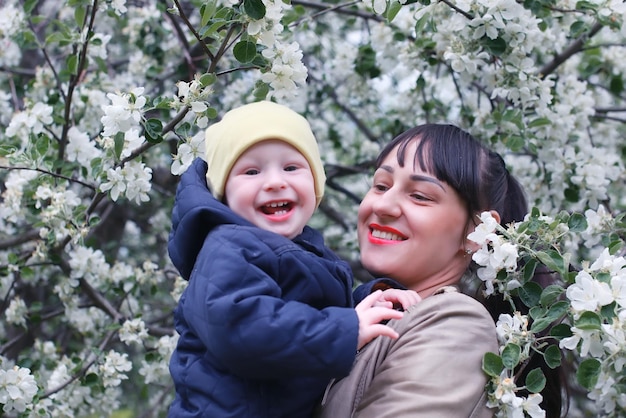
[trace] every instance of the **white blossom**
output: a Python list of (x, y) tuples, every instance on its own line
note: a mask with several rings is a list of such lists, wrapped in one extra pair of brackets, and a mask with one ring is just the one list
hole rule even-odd
[(120, 385), (121, 381), (128, 379), (128, 375), (125, 372), (132, 370), (132, 364), (128, 359), (128, 354), (124, 353), (119, 353), (111, 349), (106, 355), (104, 364), (100, 365), (99, 368), (103, 381), (104, 387), (111, 386), (116, 387)]
[(143, 163), (136, 161), (131, 161), (122, 166), (107, 170), (107, 182), (101, 183), (100, 190), (104, 192), (110, 191), (112, 201), (117, 201), (119, 197), (125, 195), (127, 199), (134, 201), (138, 204), (149, 200), (148, 192), (151, 190), (151, 185), (152, 169)]
[(82, 132), (76, 127), (72, 126), (68, 131), (68, 144), (66, 150), (68, 159), (71, 161), (75, 161), (84, 167), (90, 169), (91, 161), (102, 156), (102, 151), (97, 148), (95, 144), (86, 133)]
[(187, 137), (184, 142), (179, 145), (176, 155), (173, 156), (173, 160), (170, 171), (174, 175), (179, 175), (186, 171), (193, 161), (195, 159), (199, 157), (204, 157), (204, 141), (205, 139), (204, 132), (201, 131), (191, 137)]
[(603, 306), (607, 305), (613, 302), (613, 296), (610, 288), (607, 283), (600, 282), (595, 279), (586, 271), (581, 271), (576, 275), (575, 282), (567, 288), (566, 294), (571, 303), (572, 308), (575, 312), (580, 313), (584, 311), (590, 311), (594, 312), (599, 310)]
[(28, 316), (28, 308), (25, 303), (23, 299), (16, 295), (11, 301), (5, 312), (6, 319), (8, 323), (19, 326), (26, 327), (26, 320)]
[(110, 100), (112, 104), (104, 107), (104, 116), (102, 116), (101, 121), (104, 126), (103, 136), (112, 136), (119, 132), (126, 132), (132, 127), (137, 125), (140, 121), (143, 115), (142, 111), (147, 101), (143, 95), (144, 87), (139, 87), (134, 89), (129, 93), (108, 93), (107, 96)]
[(16, 366), (9, 370), (0, 369), (0, 404), (3, 404), (3, 411), (7, 413), (15, 411), (21, 413), (26, 411), (30, 407), (34, 397), (38, 391), (38, 387), (30, 369)]
[(128, 345), (135, 344), (141, 345), (144, 339), (148, 337), (148, 332), (143, 321), (139, 318), (135, 318), (131, 320), (126, 320), (122, 326), (119, 332), (119, 336), (120, 340)]

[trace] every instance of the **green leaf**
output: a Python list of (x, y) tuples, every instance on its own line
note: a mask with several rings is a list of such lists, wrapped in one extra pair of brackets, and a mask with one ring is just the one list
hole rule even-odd
[(613, 322), (613, 318), (615, 318), (617, 314), (616, 311), (617, 302), (613, 301), (612, 303), (601, 307), (600, 311), (600, 315), (601, 317), (609, 322)]
[(114, 150), (116, 158), (119, 159), (123, 150), (125, 140), (124, 138), (124, 134), (120, 132), (119, 132), (115, 135), (114, 140)]
[(576, 202), (580, 201), (580, 188), (578, 187), (572, 186), (567, 188), (563, 191), (563, 195), (568, 202)]
[(243, 0), (243, 11), (251, 18), (257, 20), (261, 19), (265, 16), (266, 12), (266, 8), (261, 0)]
[(551, 306), (546, 312), (543, 316), (534, 321), (531, 326), (531, 330), (534, 334), (542, 331), (547, 328), (551, 324), (562, 317), (569, 309), (569, 303), (564, 301), (560, 301)]
[(255, 86), (253, 93), (254, 98), (258, 100), (262, 100), (266, 98), (269, 92), (269, 85), (265, 83), (261, 82), (258, 82)]
[(575, 321), (574, 326), (582, 330), (600, 330), (601, 328), (602, 321), (599, 315), (594, 312), (586, 311), (581, 314), (579, 318)]
[(504, 367), (512, 370), (518, 365), (520, 358), (521, 353), (521, 349), (519, 345), (510, 343), (505, 346), (502, 352), (502, 356), (501, 356)]
[(570, 25), (570, 33), (572, 37), (576, 38), (580, 36), (581, 34), (587, 30), (587, 25), (585, 22), (581, 21), (577, 21)]
[(163, 140), (162, 136), (163, 128), (162, 123), (159, 119), (151, 118), (146, 121), (144, 126), (146, 139), (149, 143), (155, 144), (159, 143)]
[(218, 115), (217, 109), (210, 107), (203, 113), (210, 119), (216, 119)]
[(543, 118), (538, 118), (534, 119), (527, 124), (528, 128), (534, 128), (551, 125), (552, 123), (551, 119), (541, 117)]
[(233, 51), (235, 57), (239, 62), (244, 63), (248, 63), (252, 62), (257, 54), (256, 45), (254, 42), (246, 41), (240, 41), (234, 46)]
[(534, 282), (526, 282), (522, 287), (518, 289), (518, 295), (526, 307), (532, 307), (537, 305), (541, 297), (542, 289), (540, 285)]
[(543, 354), (545, 362), (549, 367), (553, 369), (557, 367), (561, 364), (562, 355), (560, 350), (557, 345), (550, 345)]
[(496, 354), (491, 352), (487, 352), (483, 358), (482, 366), (482, 370), (488, 375), (492, 377), (498, 377), (501, 373), (504, 368), (502, 358)]
[(32, 12), (36, 6), (38, 4), (39, 0), (27, 0), (24, 4), (23, 9), (25, 13), (26, 16), (31, 16), (32, 14)]
[(544, 307), (538, 306), (534, 306), (530, 308), (529, 313), (530, 317), (534, 319), (537, 319), (543, 317), (547, 311), (548, 310)]
[(581, 362), (576, 373), (576, 377), (579, 384), (583, 387), (588, 390), (592, 390), (595, 386), (597, 384), (601, 368), (601, 364), (599, 360), (592, 358), (585, 360)]
[(74, 13), (74, 18), (76, 23), (78, 27), (82, 27), (85, 23), (86, 9), (87, 8), (79, 6), (75, 8)]
[(390, 23), (391, 23), (401, 9), (402, 5), (397, 1), (393, 0), (389, 2), (386, 12), (386, 18), (389, 24)]
[(498, 56), (502, 55), (506, 50), (507, 44), (505, 40), (499, 37), (495, 39), (491, 39), (487, 37), (482, 37), (482, 43), (487, 51), (493, 55)]
[(49, 139), (46, 135), (42, 135), (37, 139), (36, 146), (36, 150), (39, 155), (40, 156), (44, 156), (47, 152), (49, 148)]
[(541, 294), (540, 301), (541, 305), (545, 306), (549, 306), (556, 302), (561, 296), (565, 290), (564, 288), (559, 285), (550, 285), (543, 289)]
[(573, 334), (569, 325), (565, 324), (558, 324), (553, 327), (552, 327), (550, 331), (550, 335), (556, 338), (560, 339), (564, 338), (571, 337)]
[[(524, 264), (523, 271), (523, 277), (525, 282), (527, 282), (533, 278), (538, 262), (535, 258), (531, 258)], [(540, 290), (542, 288), (538, 285)]]
[(79, 60), (77, 55), (73, 54), (67, 57), (66, 64), (69, 71), (72, 75), (76, 75), (78, 72), (78, 66)]
[(570, 217), (568, 221), (568, 226), (571, 232), (581, 232), (586, 230), (588, 225), (585, 216), (579, 213), (573, 213)]
[(98, 375), (95, 373), (87, 373), (84, 378), (84, 382), (89, 386), (93, 385), (98, 383), (99, 379)]
[(213, 18), (217, 9), (217, 2), (214, 0), (209, 0), (202, 5), (200, 10), (201, 14), (201, 26), (206, 26), (209, 21)]
[(205, 73), (200, 76), (200, 82), (204, 88), (205, 87), (213, 84), (217, 81), (217, 77), (215, 73)]
[(611, 78), (610, 83), (610, 91), (616, 95), (617, 95), (621, 94), (624, 90), (624, 82), (621, 76), (622, 75), (615, 75)]
[(15, 146), (10, 144), (0, 144), (0, 156), (4, 156), (3, 157), (13, 153), (19, 149)]
[(540, 262), (550, 269), (558, 273), (564, 274), (567, 270), (565, 267), (565, 262), (563, 257), (556, 251), (552, 249), (549, 249), (545, 251), (540, 251), (536, 253), (536, 255)]
[(533, 393), (538, 393), (542, 391), (545, 387), (546, 383), (546, 379), (543, 372), (540, 368), (536, 368), (529, 372), (526, 378), (525, 385), (528, 390)]
[(376, 62), (376, 53), (373, 48), (369, 45), (363, 45), (359, 47), (358, 52), (357, 58), (355, 60), (355, 71), (360, 75), (364, 77), (374, 78), (379, 76), (381, 74), (381, 70), (377, 67)]
[(430, 18), (428, 14), (424, 14), (420, 19), (415, 22), (415, 33), (419, 34), (422, 33), (429, 22), (429, 18)]
[(504, 141), (505, 145), (512, 151), (514, 152), (518, 152), (522, 150), (524, 148), (525, 144), (525, 140), (522, 136), (518, 135), (510, 135), (506, 137), (505, 136)]
[(203, 39), (211, 36), (218, 31), (228, 23), (228, 22), (221, 20), (213, 22), (210, 26), (204, 28), (199, 32), (201, 36)]

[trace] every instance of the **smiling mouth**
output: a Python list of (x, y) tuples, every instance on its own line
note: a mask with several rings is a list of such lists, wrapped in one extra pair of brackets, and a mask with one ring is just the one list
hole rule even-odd
[(392, 241), (403, 241), (408, 239), (404, 237), (394, 233), (387, 231), (383, 231), (376, 229), (370, 228), (371, 236), (378, 239)]
[(267, 215), (282, 215), (288, 213), (292, 209), (293, 205), (290, 201), (281, 201), (279, 202), (272, 202), (267, 204), (260, 207), (261, 212)]

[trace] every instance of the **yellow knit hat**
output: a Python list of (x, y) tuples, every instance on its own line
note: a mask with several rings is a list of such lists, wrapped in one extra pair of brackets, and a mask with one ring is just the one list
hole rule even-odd
[(220, 121), (208, 127), (205, 134), (206, 156), (208, 167), (206, 177), (208, 185), (215, 197), (219, 200), (223, 198), (226, 180), (233, 166), (239, 157), (250, 147), (265, 140), (274, 139), (281, 140), (297, 149), (307, 159), (314, 178), (317, 206), (323, 197), (326, 178), (316, 139), (307, 120), (299, 114), (285, 106), (268, 101), (261, 101), (242, 106), (228, 111)]

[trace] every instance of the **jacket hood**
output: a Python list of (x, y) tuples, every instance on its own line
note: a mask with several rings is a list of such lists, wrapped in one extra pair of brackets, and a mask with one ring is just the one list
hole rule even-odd
[(202, 247), (206, 236), (216, 227), (223, 224), (233, 224), (249, 226), (254, 225), (232, 211), (228, 206), (219, 201), (213, 196), (208, 188), (206, 181), (207, 163), (198, 157), (181, 177), (177, 190), (171, 219), (173, 223), (169, 238), (168, 249), (170, 258), (184, 279), (189, 280), (196, 258)]

